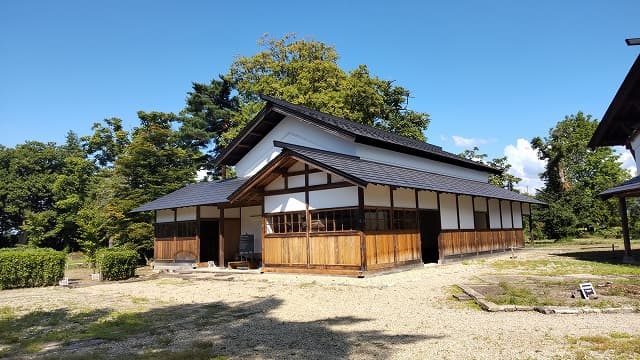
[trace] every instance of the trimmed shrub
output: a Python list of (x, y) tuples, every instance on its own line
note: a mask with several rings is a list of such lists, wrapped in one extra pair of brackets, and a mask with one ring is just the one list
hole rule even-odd
[(135, 276), (135, 272), (139, 258), (138, 254), (135, 250), (119, 249), (102, 249), (97, 252), (96, 257), (96, 262), (103, 279), (108, 280), (123, 280)]
[(0, 289), (32, 287), (46, 286), (55, 284), (64, 277), (66, 258), (66, 254), (62, 252), (49, 249), (2, 249), (0, 252)]

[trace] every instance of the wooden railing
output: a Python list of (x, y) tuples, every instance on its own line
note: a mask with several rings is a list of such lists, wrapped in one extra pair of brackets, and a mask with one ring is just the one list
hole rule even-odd
[(198, 261), (199, 245), (196, 237), (188, 237), (184, 238), (156, 238), (154, 242), (154, 260), (191, 260)]
[(438, 237), (439, 257), (442, 259), (447, 256), (455, 255), (474, 254), (508, 249), (512, 247), (524, 247), (524, 234), (522, 229), (510, 229), (508, 230), (457, 230), (451, 231), (443, 230)]

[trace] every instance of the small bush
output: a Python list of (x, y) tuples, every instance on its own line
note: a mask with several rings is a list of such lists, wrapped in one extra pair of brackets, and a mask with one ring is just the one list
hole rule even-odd
[(102, 249), (97, 252), (96, 257), (97, 266), (102, 275), (103, 279), (108, 280), (123, 280), (135, 276), (135, 271), (139, 257), (138, 253), (134, 250), (118, 249)]
[(46, 286), (55, 284), (64, 277), (66, 257), (65, 253), (49, 249), (4, 249), (0, 251), (0, 289), (32, 287)]

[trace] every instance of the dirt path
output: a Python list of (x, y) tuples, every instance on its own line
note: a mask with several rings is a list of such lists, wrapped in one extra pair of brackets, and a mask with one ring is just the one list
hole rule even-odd
[[(487, 313), (451, 300), (451, 294), (447, 289), (454, 284), (473, 280), (475, 276), (487, 272), (487, 262), (456, 263), (361, 279), (336, 277), (278, 274), (213, 276), (205, 275), (197, 279), (183, 279), (169, 276), (152, 280), (128, 283), (114, 283), (69, 289), (53, 288), (0, 291), (0, 306), (11, 306), (20, 312), (66, 308), (72, 311), (86, 311), (92, 309), (110, 309), (145, 313), (152, 321), (148, 332), (115, 342), (99, 342), (86, 348), (61, 345), (51, 351), (32, 355), (60, 354), (64, 351), (95, 351), (112, 356), (153, 351), (157, 348), (185, 348), (195, 340), (211, 342), (215, 353), (233, 358), (281, 358), (286, 357), (325, 358), (422, 358), (469, 359), (576, 358), (576, 349), (570, 346), (567, 339), (621, 332), (637, 335), (640, 331), (640, 314), (545, 315), (533, 312), (501, 313)], [(540, 252), (520, 253), (521, 259), (543, 256)]]

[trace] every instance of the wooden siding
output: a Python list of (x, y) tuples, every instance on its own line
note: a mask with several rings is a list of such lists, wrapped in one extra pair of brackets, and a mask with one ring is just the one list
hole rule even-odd
[(321, 234), (321, 235), (311, 234), (309, 239), (310, 259), (310, 266), (330, 266), (335, 265), (354, 266), (360, 269), (361, 263), (360, 240), (359, 232), (354, 234), (344, 235)]
[(420, 234), (417, 232), (386, 232), (382, 233), (369, 233), (365, 235), (366, 249), (366, 257), (367, 269), (369, 270), (381, 267), (390, 267), (397, 263), (400, 264), (415, 261), (421, 259), (421, 251)]
[(189, 237), (187, 238), (159, 238), (155, 239), (154, 248), (154, 260), (186, 260), (192, 258), (195, 262), (199, 257), (198, 253), (199, 249), (198, 239), (195, 237)]
[(438, 238), (439, 256), (442, 259), (447, 256), (456, 255), (475, 254), (508, 249), (512, 247), (524, 247), (524, 234), (522, 229), (505, 229), (503, 230), (467, 230), (451, 231), (443, 230)]
[(275, 236), (267, 235), (263, 240), (263, 254), (262, 252), (264, 266), (279, 265), (301, 265), (306, 266), (307, 262), (307, 240), (305, 235), (301, 234), (300, 236)]

